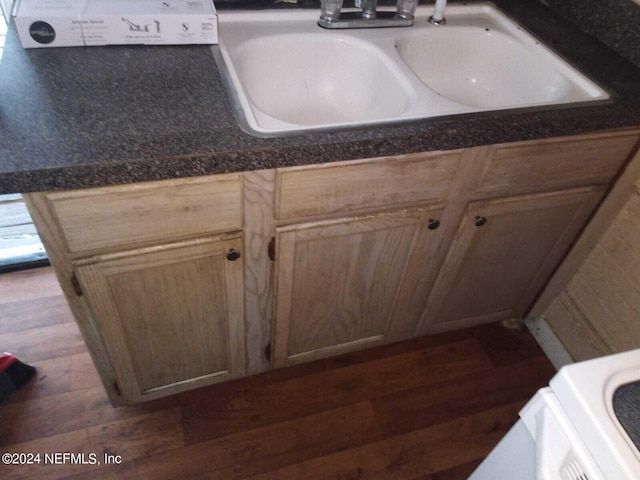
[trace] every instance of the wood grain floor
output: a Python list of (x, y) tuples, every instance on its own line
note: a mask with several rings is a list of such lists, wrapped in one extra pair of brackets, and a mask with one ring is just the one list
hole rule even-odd
[[(260, 479), (348, 480), (355, 479), (414, 480), (464, 480), (517, 419), (518, 411), (537, 389), (547, 384), (555, 371), (528, 332), (510, 332), (497, 324), (413, 340), (233, 381), (133, 407), (111, 408), (50, 268), (0, 275), (0, 350), (10, 351), (38, 368), (38, 376), (0, 408), (0, 453), (19, 452), (41, 454), (41, 464), (0, 466), (1, 479)], [(94, 453), (101, 464), (45, 464), (45, 453), (84, 453), (89, 463)], [(104, 453), (121, 457), (120, 464), (104, 464)]]

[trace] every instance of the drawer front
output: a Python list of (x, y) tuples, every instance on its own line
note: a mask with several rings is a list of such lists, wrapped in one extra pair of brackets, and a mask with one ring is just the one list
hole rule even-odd
[(295, 167), (278, 170), (276, 178), (276, 218), (282, 220), (312, 216), (355, 212), (444, 200), (454, 179), (461, 152), (449, 153), (415, 154), (353, 162), (344, 162), (307, 167)]
[(638, 132), (629, 133), (613, 133), (575, 137), (571, 139), (554, 139), (497, 146), (493, 159), (474, 198), (492, 197), (589, 186), (607, 186), (630, 156), (638, 141)]
[(108, 250), (113, 250), (191, 237), (202, 234), (238, 230), (242, 228), (242, 183), (240, 174), (227, 174), (213, 176), (77, 190), (68, 192), (52, 192), (47, 195), (66, 239), (68, 248), (73, 256)]

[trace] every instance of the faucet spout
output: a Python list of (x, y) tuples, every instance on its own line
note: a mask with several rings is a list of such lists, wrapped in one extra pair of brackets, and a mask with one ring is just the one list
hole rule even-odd
[(446, 25), (446, 20), (444, 16), (445, 8), (446, 8), (447, 0), (436, 0), (433, 15), (429, 17), (429, 22), (435, 25)]

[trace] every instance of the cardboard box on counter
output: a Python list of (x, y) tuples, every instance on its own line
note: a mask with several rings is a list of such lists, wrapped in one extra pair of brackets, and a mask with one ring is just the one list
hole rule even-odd
[(182, 44), (218, 44), (217, 14), (212, 0), (169, 0), (165, 1), (155, 0), (18, 0), (15, 22), (23, 47), (28, 48), (130, 44), (159, 45)]

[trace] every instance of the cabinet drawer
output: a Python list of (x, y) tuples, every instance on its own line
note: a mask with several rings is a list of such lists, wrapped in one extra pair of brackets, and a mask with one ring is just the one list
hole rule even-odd
[(226, 174), (213, 176), (77, 190), (68, 192), (49, 192), (47, 197), (64, 233), (68, 248), (74, 256), (102, 251), (147, 244), (159, 241), (163, 242), (204, 234), (242, 229), (242, 184), (240, 174)]
[(491, 197), (588, 186), (606, 186), (618, 172), (630, 155), (638, 141), (638, 131), (619, 133), (608, 133), (578, 137), (554, 139), (497, 146), (492, 161), (474, 198)]
[(311, 216), (371, 210), (381, 207), (408, 205), (443, 200), (446, 196), (454, 177), (461, 153), (456, 151), (451, 153), (413, 154), (393, 157), (350, 162), (344, 162), (307, 167), (295, 167), (278, 170), (276, 180), (276, 217), (281, 220)]

